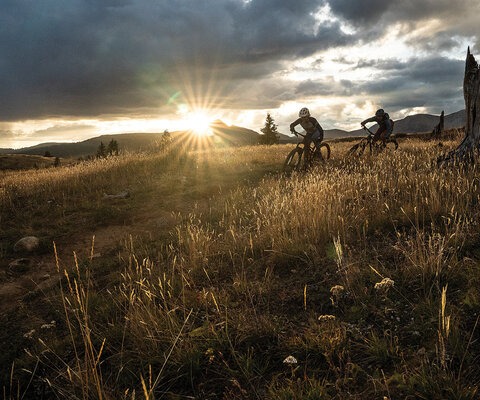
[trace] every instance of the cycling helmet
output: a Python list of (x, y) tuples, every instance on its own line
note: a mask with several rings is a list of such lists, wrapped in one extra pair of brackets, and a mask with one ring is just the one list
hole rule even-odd
[(383, 117), (385, 113), (384, 109), (378, 109), (375, 114), (376, 117)]
[(305, 107), (303, 108), (299, 111), (299, 117), (308, 117), (310, 116), (310, 112), (309, 112), (308, 108)]

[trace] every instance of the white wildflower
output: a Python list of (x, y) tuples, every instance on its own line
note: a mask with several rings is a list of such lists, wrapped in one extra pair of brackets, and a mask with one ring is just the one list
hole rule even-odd
[(388, 278), (385, 278), (381, 281), (376, 283), (374, 287), (375, 289), (376, 290), (386, 292), (392, 287), (394, 286), (394, 282), (392, 279)]
[(334, 315), (330, 315), (326, 314), (328, 315), (320, 315), (318, 318), (319, 321), (323, 322), (332, 321), (336, 320), (336, 317)]
[(330, 292), (332, 295), (337, 297), (343, 294), (344, 290), (344, 287), (341, 285), (334, 285), (330, 290)]
[(331, 295), (330, 299), (332, 303), (332, 305), (336, 306), (344, 295), (344, 291), (345, 291), (344, 287), (341, 285), (336, 285), (332, 287), (331, 287), (330, 291)]
[(284, 364), (293, 365), (297, 364), (298, 362), (296, 358), (294, 356), (290, 355), (291, 356), (286, 357), (283, 361)]
[(33, 336), (35, 332), (35, 329), (33, 329), (23, 335), (24, 338), (29, 338), (30, 340)]
[(51, 329), (56, 327), (56, 322), (57, 321), (53, 320), (49, 323), (43, 324), (41, 327), (41, 329)]

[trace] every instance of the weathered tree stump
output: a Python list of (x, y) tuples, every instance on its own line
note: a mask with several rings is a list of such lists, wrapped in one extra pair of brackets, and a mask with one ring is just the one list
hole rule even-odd
[(467, 53), (463, 86), (466, 111), (466, 116), (465, 137), (456, 149), (446, 155), (441, 157), (436, 161), (440, 164), (463, 162), (473, 162), (475, 153), (479, 151), (480, 147), (480, 72), (478, 63), (470, 52), (470, 48), (468, 48)]
[(435, 126), (431, 134), (432, 138), (439, 138), (442, 134), (444, 130), (444, 111), (442, 110), (439, 123)]

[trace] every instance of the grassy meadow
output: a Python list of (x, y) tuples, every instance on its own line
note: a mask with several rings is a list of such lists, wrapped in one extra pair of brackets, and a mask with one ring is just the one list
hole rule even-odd
[[(436, 157), (457, 145), (462, 136), (454, 134), (440, 142), (401, 137), (398, 151), (346, 160), (349, 141), (331, 142), (332, 158), (308, 173), (281, 174), (283, 160), (294, 145), (258, 146), (234, 148), (204, 148), (200, 145), (133, 154), (82, 163), (72, 166), (0, 174), (0, 287), (14, 284), (26, 290), (2, 299), (0, 311), (0, 379), (3, 399), (307, 399), (475, 399), (480, 397), (480, 268), (480, 174), (478, 163), (467, 168), (436, 167)], [(26, 235), (40, 236), (41, 246), (32, 257), (36, 264), (22, 274), (9, 271), (9, 262), (20, 256), (13, 251), (15, 241)], [(129, 197), (108, 199), (105, 195), (128, 190)], [(34, 276), (39, 264), (43, 275)]]

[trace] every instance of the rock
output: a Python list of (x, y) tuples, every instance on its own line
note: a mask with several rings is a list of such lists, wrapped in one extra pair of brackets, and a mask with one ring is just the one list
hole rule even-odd
[(40, 243), (39, 239), (37, 237), (33, 236), (28, 236), (21, 239), (15, 243), (14, 247), (14, 251), (18, 252), (21, 251), (31, 252), (38, 248)]
[(105, 199), (122, 199), (130, 197), (130, 193), (128, 191), (124, 191), (116, 194), (104, 194), (103, 197)]

